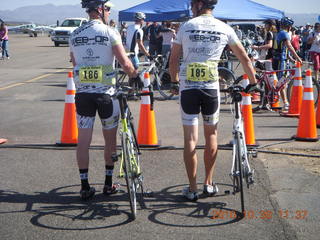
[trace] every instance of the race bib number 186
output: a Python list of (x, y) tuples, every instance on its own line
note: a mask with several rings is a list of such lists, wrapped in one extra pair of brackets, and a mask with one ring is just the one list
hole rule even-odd
[(103, 65), (99, 66), (93, 66), (81, 67), (79, 70), (79, 79), (81, 83), (99, 83), (109, 85), (115, 85), (115, 78), (107, 75), (113, 72), (115, 72), (114, 71), (111, 66), (106, 66)]

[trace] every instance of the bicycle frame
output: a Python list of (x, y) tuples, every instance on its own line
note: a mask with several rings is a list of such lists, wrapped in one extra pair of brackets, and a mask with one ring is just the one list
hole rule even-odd
[(242, 142), (241, 144), (240, 142), (241, 148), (242, 146), (241, 153), (242, 163), (245, 168), (248, 172), (248, 174), (253, 173), (248, 160), (248, 152), (245, 141), (244, 127), (241, 114), (240, 106), (240, 102), (234, 100), (234, 112), (233, 133), (233, 154), (232, 159), (231, 176), (234, 176), (234, 174), (240, 174), (235, 172), (236, 157), (237, 149), (237, 144), (238, 138), (237, 140), (237, 135), (239, 135)]
[(232, 165), (230, 173), (231, 181), (232, 179), (233, 194), (240, 192), (241, 208), (243, 214), (245, 213), (244, 198), (243, 183), (243, 179), (245, 179), (247, 184), (247, 188), (249, 188), (249, 184), (253, 184), (253, 171), (250, 166), (248, 159), (248, 150), (246, 146), (245, 140), (244, 125), (242, 119), (240, 105), (242, 98), (241, 92), (245, 89), (241, 86), (230, 86), (229, 88), (222, 91), (230, 93), (234, 107), (232, 111), (234, 117), (233, 126), (233, 139), (232, 146), (233, 144), (232, 153)]
[[(120, 109), (121, 123), (119, 131), (119, 133), (122, 139), (125, 138), (129, 140), (129, 144), (137, 146), (138, 154), (139, 156), (141, 153), (139, 147), (137, 143), (137, 139), (135, 133), (133, 128), (132, 130), (131, 121), (132, 119), (130, 110), (129, 109), (126, 98), (123, 93), (120, 92), (117, 97), (119, 101)], [(130, 157), (131, 166), (134, 168), (137, 174), (140, 174), (140, 168), (134, 157)], [(123, 177), (123, 157), (121, 158), (120, 167), (120, 177)], [(122, 152), (123, 154), (123, 150), (122, 148)]]
[[(286, 69), (284, 70), (264, 71), (262, 71), (263, 75), (259, 82), (257, 83), (261, 83), (261, 81), (264, 81), (266, 84), (268, 91), (272, 90), (272, 89), (277, 92), (281, 91), (289, 81), (293, 80), (295, 72), (295, 69)], [(290, 74), (286, 76), (284, 76), (284, 81), (283, 81), (279, 84), (275, 85), (269, 81), (268, 77), (274, 73), (274, 72), (277, 73), (282, 72)]]

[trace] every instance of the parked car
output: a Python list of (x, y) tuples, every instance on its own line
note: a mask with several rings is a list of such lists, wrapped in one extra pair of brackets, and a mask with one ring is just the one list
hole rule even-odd
[(70, 35), (73, 31), (82, 25), (88, 22), (89, 21), (85, 18), (68, 18), (64, 20), (61, 25), (56, 27), (52, 32), (51, 35), (51, 40), (55, 43), (53, 44), (57, 47), (61, 44), (68, 44)]

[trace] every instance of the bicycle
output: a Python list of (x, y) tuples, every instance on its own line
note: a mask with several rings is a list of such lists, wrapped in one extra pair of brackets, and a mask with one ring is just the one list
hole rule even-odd
[[(260, 101), (257, 102), (258, 106), (252, 109), (254, 113), (260, 110), (277, 110), (281, 108), (277, 107), (273, 107), (271, 106), (280, 100), (280, 91), (287, 86), (286, 93), (289, 100), (290, 100), (293, 87), (294, 83), (295, 69), (287, 69), (283, 70), (275, 70), (271, 71), (261, 70), (257, 70), (256, 73), (257, 84), (261, 90), (260, 93)], [(317, 104), (320, 91), (320, 86), (318, 82), (313, 79), (313, 88), (315, 100), (315, 105)], [(283, 77), (275, 84), (269, 80), (272, 78), (273, 73), (277, 73), (280, 72), (284, 72)], [(239, 76), (235, 82), (236, 85), (242, 80), (242, 76)]]
[(232, 104), (234, 104), (234, 108), (232, 111), (234, 117), (232, 135), (233, 133), (233, 137), (232, 146), (233, 144), (232, 153), (232, 165), (230, 175), (232, 182), (233, 190), (233, 194), (240, 192), (241, 208), (243, 215), (245, 212), (243, 181), (245, 180), (248, 189), (254, 182), (254, 177), (253, 179), (254, 170), (250, 167), (249, 160), (252, 157), (257, 157), (257, 153), (255, 149), (248, 150), (245, 141), (245, 137), (243, 121), (242, 119), (240, 105), (242, 98), (241, 92), (243, 92), (244, 88), (238, 85), (234, 85), (226, 89), (222, 90), (222, 92), (230, 93), (232, 100)]
[(130, 90), (130, 87), (118, 87), (116, 93), (114, 97), (119, 100), (120, 112), (120, 117), (121, 123), (119, 133), (121, 140), (121, 154), (116, 153), (112, 154), (112, 159), (114, 162), (118, 161), (118, 157), (121, 156), (120, 169), (120, 177), (125, 177), (129, 198), (131, 212), (131, 216), (133, 220), (136, 218), (137, 208), (137, 192), (140, 188), (141, 194), (141, 201), (143, 201), (144, 190), (143, 189), (143, 177), (141, 169), (140, 157), (141, 153), (139, 147), (133, 123), (133, 117), (130, 110), (127, 102), (127, 98), (131, 95), (146, 96), (150, 96), (151, 100), (151, 109), (153, 106), (153, 92), (146, 92), (137, 94), (135, 93), (131, 94), (123, 90)]
[[(163, 67), (168, 63), (166, 62), (162, 55), (159, 55), (154, 57), (149, 61), (145, 62), (141, 62), (137, 65), (142, 68), (142, 72), (149, 72), (150, 76), (151, 86), (160, 93), (164, 100), (169, 100), (175, 95), (170, 92), (170, 89), (171, 83), (169, 71)], [(117, 86), (120, 86), (124, 85), (124, 82), (127, 76), (122, 70), (120, 67), (117, 71)], [(142, 86), (139, 85), (139, 83), (135, 83), (133, 87), (133, 88), (135, 92), (139, 92), (140, 91)]]

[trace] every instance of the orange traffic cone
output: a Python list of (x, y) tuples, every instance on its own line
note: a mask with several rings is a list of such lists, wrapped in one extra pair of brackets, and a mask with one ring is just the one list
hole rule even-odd
[(251, 93), (252, 99), (252, 103), (260, 103), (261, 99), (260, 101), (260, 93), (254, 92), (256, 93)]
[(304, 90), (303, 99), (302, 103), (303, 107), (301, 110), (297, 132), (297, 136), (292, 137), (298, 141), (310, 141), (314, 142), (319, 140), (318, 135), (317, 137), (316, 119), (314, 107), (313, 85), (312, 82), (312, 73), (310, 69), (309, 68), (306, 72), (306, 78), (304, 86)]
[[(255, 141), (254, 124), (252, 111), (251, 96), (251, 95), (246, 93), (242, 93), (243, 98), (242, 99), (242, 113), (244, 125), (244, 129), (246, 145), (252, 147), (259, 146), (259, 144)], [(248, 76), (245, 73), (243, 76), (243, 81), (242, 86), (245, 87), (249, 84)]]
[[(271, 104), (271, 109), (277, 111), (281, 109), (280, 105), (280, 101), (279, 96), (277, 93), (273, 96), (273, 100)], [(277, 86), (278, 81), (277, 77), (276, 72), (273, 72), (272, 75), (271, 75), (269, 80), (271, 85), (275, 87)]]
[[(139, 146), (144, 147), (156, 147), (160, 146), (158, 142), (158, 140), (156, 126), (154, 110), (151, 107), (151, 103), (150, 96), (141, 96), (140, 118), (139, 121), (137, 139)], [(143, 92), (149, 92), (150, 78), (149, 72), (145, 72), (144, 75), (144, 87), (142, 91)]]
[(7, 139), (1, 138), (0, 139), (0, 144), (3, 144), (7, 142)]
[(65, 103), (64, 116), (60, 142), (55, 143), (60, 146), (76, 146), (78, 142), (78, 132), (76, 116), (75, 99), (75, 91), (76, 93), (75, 86), (73, 80), (73, 73), (72, 71), (68, 73), (67, 87), (65, 99)]
[(294, 80), (291, 96), (289, 110), (288, 112), (284, 112), (280, 113), (281, 116), (288, 117), (299, 117), (300, 115), (301, 107), (302, 103), (303, 91), (302, 77), (301, 70), (301, 63), (297, 61), (296, 66)]

